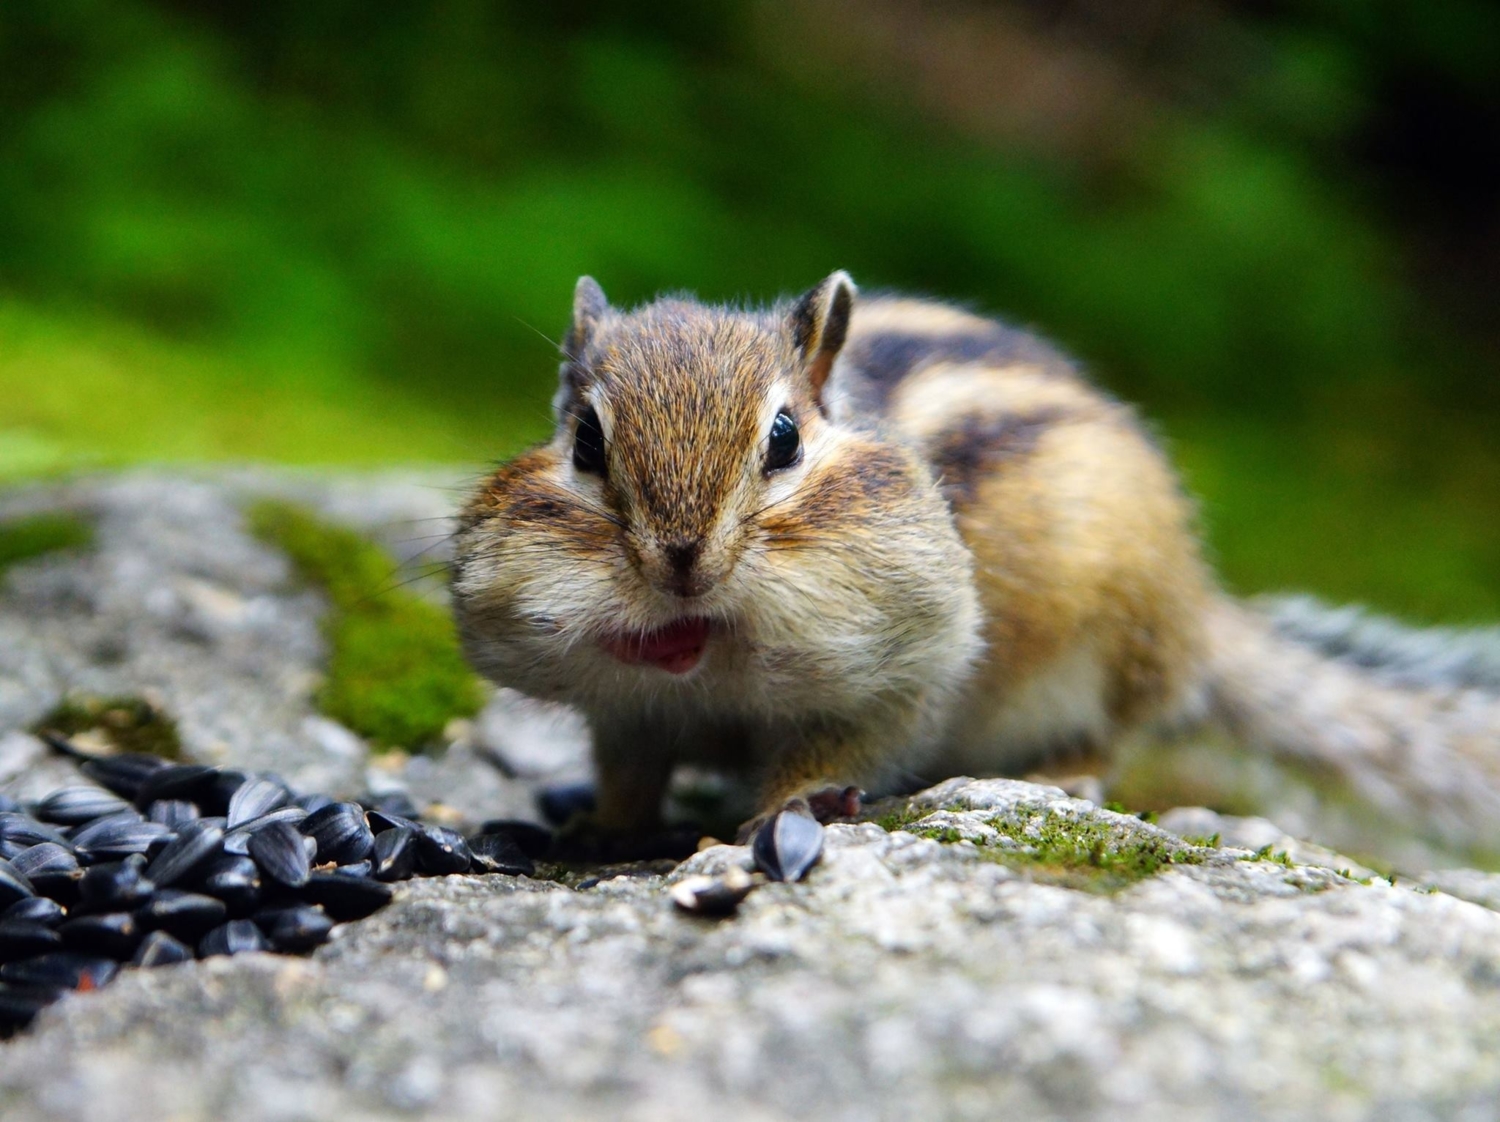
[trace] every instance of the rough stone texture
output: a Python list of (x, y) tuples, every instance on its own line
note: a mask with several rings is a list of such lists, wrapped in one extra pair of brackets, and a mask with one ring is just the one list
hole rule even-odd
[[(666, 876), (636, 870), (583, 889), (522, 878), (455, 877), (408, 883), (385, 913), (337, 930), (335, 941), (307, 960), (254, 956), (128, 974), (101, 993), (70, 996), (0, 1051), (0, 1118), (116, 1122), (160, 1120), (823, 1118), (1490, 1119), (1500, 1095), (1500, 915), (1444, 892), (1368, 876), (1352, 862), (1284, 836), (1271, 823), (1182, 810), (1165, 819), (1175, 834), (1031, 783), (954, 780), (911, 801), (950, 837), (994, 841), (991, 818), (1025, 812), (1175, 848), (1198, 863), (1175, 864), (1111, 896), (1052, 886), (994, 860), (994, 849), (862, 824), (830, 827), (825, 858), (803, 884), (759, 886), (732, 919), (708, 922), (675, 911), (665, 893), (675, 878), (749, 862), (743, 848), (714, 846)], [(66, 769), (20, 729), (70, 688), (159, 693), (197, 757), (278, 769), (300, 783), (348, 792), (385, 783), (443, 800), (470, 817), (526, 812), (538, 778), (579, 774), (578, 729), (563, 716), (519, 710), (507, 696), (456, 736), (448, 758), (372, 768), (360, 741), (313, 715), (308, 699), (318, 669), (317, 597), (288, 589), (283, 561), (242, 535), (234, 501), (251, 488), (289, 490), (364, 524), (442, 515), (447, 494), (399, 481), (322, 482), (253, 476), (193, 481), (134, 476), (21, 495), (0, 510), (70, 501), (100, 512), (100, 547), (93, 555), (24, 565), (0, 588), (0, 776), (13, 791), (51, 787)], [(1484, 874), (1444, 873), (1432, 882), (1489, 902), (1500, 898)], [(1294, 863), (1255, 858), (1267, 844)], [(1180, 842), (1220, 834), (1215, 848)]]

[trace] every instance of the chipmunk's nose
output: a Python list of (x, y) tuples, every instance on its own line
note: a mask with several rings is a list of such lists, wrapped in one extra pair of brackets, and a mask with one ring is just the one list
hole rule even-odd
[(662, 543), (661, 550), (669, 571), (667, 585), (674, 594), (684, 597), (695, 597), (705, 592), (711, 582), (704, 579), (699, 563), (703, 549), (703, 539), (699, 537), (677, 537)]

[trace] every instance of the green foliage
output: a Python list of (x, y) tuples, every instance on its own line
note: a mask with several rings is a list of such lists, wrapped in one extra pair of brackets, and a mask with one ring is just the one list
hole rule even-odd
[(437, 746), (445, 725), (453, 718), (474, 716), (484, 700), (481, 686), (461, 656), (449, 615), (437, 607), (392, 584), (396, 563), (385, 551), (355, 531), (327, 523), (294, 504), (264, 500), (249, 511), (255, 534), (286, 552), (302, 578), (324, 590), (331, 604), (323, 626), (331, 650), (326, 678), (317, 699), (324, 713), (385, 748), (429, 749)]
[(152, 755), (172, 761), (182, 760), (182, 747), (176, 723), (168, 714), (147, 699), (131, 696), (99, 697), (69, 696), (34, 726), (34, 731), (54, 733), (71, 738), (89, 735), (102, 742), (100, 747), (114, 751)]
[[(1477, 106), (1476, 127), (1450, 126), (1477, 154), (1448, 178), (1487, 199), (1482, 139), (1499, 41), (1493, 10), (1472, 0), (1318, 5), (1257, 15), (1226, 8), (1189, 50), (1160, 49), (1123, 99), (1150, 105), (1150, 120), (1115, 150), (1009, 143), (960, 126), (964, 114), (919, 111), (918, 74), (845, 60), (837, 21), (743, 0), (608, 7), (467, 1), (370, 9), (351, 0), (268, 0), (249, 9), (134, 0), (14, 0), (0, 33), (0, 315), (0, 477), (142, 460), (271, 459), (320, 464), (494, 459), (541, 435), (572, 281), (589, 271), (622, 303), (680, 287), (714, 298), (770, 298), (847, 266), (862, 284), (932, 291), (1034, 323), (1082, 355), (1103, 382), (1159, 419), (1197, 494), (1216, 556), (1237, 591), (1301, 585), (1434, 620), (1500, 616), (1500, 455), (1491, 436), (1498, 409), (1485, 286), (1449, 267), (1460, 251), (1424, 258), (1432, 244), (1479, 245), (1486, 212), (1456, 211), (1444, 197), (1385, 198), (1371, 139), (1409, 104), (1403, 76)], [(1142, 53), (1129, 42), (1108, 63), (1127, 72)], [(1417, 173), (1403, 165), (1388, 180), (1401, 190)]]
[(0, 574), (13, 565), (58, 550), (87, 547), (93, 540), (93, 530), (89, 523), (76, 515), (65, 513), (46, 513), (27, 517), (0, 522)]

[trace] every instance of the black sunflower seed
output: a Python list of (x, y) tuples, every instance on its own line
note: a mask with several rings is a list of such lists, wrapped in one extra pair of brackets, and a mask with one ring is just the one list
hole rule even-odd
[(49, 842), (71, 847), (69, 840), (62, 831), (39, 822), (24, 813), (14, 812), (0, 813), (0, 838), (9, 843), (15, 843), (23, 847)]
[(380, 809), (374, 809), (367, 811), (365, 816), (373, 833), (377, 836), (388, 830), (404, 827), (412, 827), (416, 824), (412, 819)]
[(427, 875), (444, 875), (468, 872), (473, 857), (467, 843), (461, 834), (449, 828), (435, 825), (421, 825), (416, 828), (414, 845), (418, 870)]
[(416, 854), (414, 842), (416, 831), (413, 827), (402, 827), (377, 834), (372, 855), (373, 875), (378, 880), (388, 882), (411, 878), (415, 868)]
[(46, 985), (34, 985), (0, 982), (0, 1036), (7, 1036), (27, 1027), (41, 1010), (61, 998), (68, 991), (61, 987)]
[(174, 832), (168, 827), (142, 819), (132, 811), (129, 816), (123, 813), (102, 818), (77, 828), (72, 834), (70, 839), (84, 863), (117, 859), (139, 853), (147, 853), (169, 842)]
[(347, 876), (340, 873), (313, 873), (299, 893), (305, 900), (322, 906), (329, 916), (336, 921), (341, 922), (363, 919), (388, 904), (393, 899), (393, 890), (387, 885), (367, 878)]
[(127, 960), (135, 951), (143, 935), (133, 916), (125, 911), (81, 916), (68, 919), (58, 927), (57, 932), (66, 948), (71, 951), (104, 955), (117, 960)]
[(28, 878), (14, 867), (9, 861), (0, 858), (0, 906), (6, 906), (24, 898), (34, 896), (35, 890)]
[(0, 922), (19, 921), (39, 923), (49, 927), (54, 927), (66, 917), (66, 910), (57, 901), (41, 896), (33, 896), (14, 902), (0, 911)]
[(298, 827), (308, 816), (306, 811), (297, 806), (285, 806), (249, 821), (229, 831), (225, 836), (224, 847), (226, 852), (242, 855), (249, 854), (249, 838), (255, 833), (277, 822), (285, 822)]
[(83, 873), (78, 885), (79, 899), (75, 910), (83, 914), (126, 911), (136, 908), (150, 899), (157, 887), (155, 882), (145, 874), (145, 860), (140, 854), (122, 861), (103, 863), (92, 867)]
[(207, 792), (196, 801), (205, 816), (226, 816), (230, 800), (237, 791), (250, 778), (243, 772), (232, 769), (220, 769)]
[(85, 759), (79, 768), (82, 773), (123, 798), (134, 801), (147, 778), (154, 772), (167, 766), (166, 762), (156, 757), (142, 754), (126, 753), (108, 756), (98, 756)]
[(0, 963), (32, 957), (61, 949), (62, 941), (57, 932), (45, 924), (16, 919), (0, 920)]
[(778, 881), (799, 881), (821, 856), (823, 844), (823, 827), (811, 816), (792, 810), (782, 810), (758, 830), (751, 844), (755, 864), (771, 879)]
[(229, 829), (233, 829), (269, 813), (289, 802), (290, 794), (284, 785), (274, 780), (263, 777), (254, 777), (247, 780), (239, 786), (229, 800), (227, 814)]
[(258, 868), (249, 857), (223, 855), (212, 860), (200, 875), (202, 891), (223, 901), (232, 915), (240, 916), (247, 914), (257, 906), (262, 892), (262, 882)]
[(197, 947), (198, 957), (203, 958), (219, 955), (229, 955), (269, 949), (269, 945), (255, 923), (247, 919), (231, 921), (212, 930), (203, 936)]
[(190, 943), (195, 943), (208, 931), (226, 922), (228, 915), (228, 908), (224, 901), (205, 894), (167, 888), (158, 890), (151, 900), (137, 909), (134, 914), (141, 929), (148, 931), (162, 930)]
[(143, 781), (135, 800), (138, 806), (145, 807), (158, 800), (181, 800), (195, 803), (210, 793), (218, 778), (219, 772), (217, 768), (194, 764), (176, 764), (157, 769), (149, 774)]
[(118, 972), (119, 964), (110, 958), (67, 951), (59, 951), (0, 965), (0, 980), (26, 985), (54, 986), (69, 989), (98, 989), (108, 984)]
[(146, 936), (136, 951), (131, 961), (133, 965), (148, 968), (176, 964), (194, 959), (194, 950), (164, 930), (156, 930)]
[(553, 843), (553, 832), (545, 827), (529, 821), (504, 819), (484, 821), (479, 829), (478, 834), (508, 834), (528, 857), (535, 859), (546, 857)]
[(339, 865), (360, 861), (369, 855), (374, 845), (374, 836), (367, 822), (364, 810), (357, 803), (335, 803), (309, 814), (300, 827), (302, 832), (315, 840), (317, 845), (316, 860), (320, 863), (332, 862)]
[(62, 872), (70, 872), (78, 869), (79, 865), (75, 855), (69, 848), (54, 842), (44, 842), (29, 847), (18, 854), (11, 862), (14, 868), (30, 878), (38, 874)]
[(310, 871), (310, 863), (307, 851), (303, 844), (303, 836), (296, 828), (285, 822), (277, 822), (251, 835), (249, 843), (249, 856), (266, 876), (288, 887), (296, 888), (306, 884)]
[(264, 910), (255, 916), (256, 922), (274, 948), (287, 953), (305, 953), (326, 942), (334, 924), (332, 919), (319, 907), (307, 905)]
[(101, 817), (130, 809), (130, 804), (111, 792), (100, 787), (78, 786), (62, 788), (50, 794), (36, 805), (33, 816), (43, 822), (66, 826), (76, 826)]
[(482, 834), (466, 839), (472, 858), (470, 871), (478, 873), (534, 876), (535, 864), (508, 834)]
[(146, 875), (159, 885), (171, 885), (195, 874), (221, 851), (225, 835), (220, 827), (199, 820), (180, 827), (176, 838), (159, 852), (147, 868)]
[(339, 875), (354, 877), (371, 877), (373, 873), (373, 863), (369, 858), (343, 866), (335, 866), (332, 871)]
[(193, 802), (177, 799), (158, 799), (150, 804), (148, 811), (148, 820), (176, 829), (200, 818), (199, 810)]

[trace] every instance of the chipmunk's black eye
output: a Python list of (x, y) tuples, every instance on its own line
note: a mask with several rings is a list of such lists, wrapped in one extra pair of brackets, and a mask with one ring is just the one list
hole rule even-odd
[(588, 406), (577, 416), (573, 454), (573, 463), (578, 470), (603, 475), (606, 471), (605, 439), (597, 413), (592, 406)]
[(777, 414), (769, 431), (765, 470), (772, 471), (788, 467), (796, 463), (800, 459), (801, 447), (799, 432), (795, 421), (789, 413), (783, 410)]

